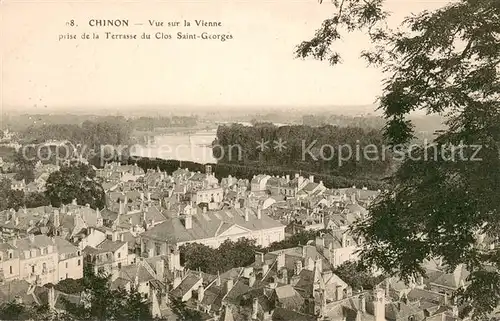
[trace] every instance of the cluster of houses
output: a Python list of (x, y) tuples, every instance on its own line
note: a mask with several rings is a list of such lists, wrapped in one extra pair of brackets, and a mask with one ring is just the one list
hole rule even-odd
[[(84, 267), (111, 275), (111, 287), (136, 288), (147, 299), (154, 316), (175, 320), (168, 302), (174, 297), (185, 302), (187, 307), (200, 311), (206, 320), (275, 320), (418, 321), (422, 320), (449, 321), (460, 319), (460, 308), (451, 297), (453, 291), (465, 284), (468, 273), (461, 265), (451, 274), (440, 261), (426, 261), (427, 276), (407, 285), (396, 277), (388, 278), (372, 290), (355, 289), (334, 273), (334, 269), (344, 263), (358, 260), (357, 252), (364, 240), (349, 233), (349, 226), (368, 217), (367, 207), (381, 191), (371, 191), (364, 188), (329, 189), (313, 177), (257, 175), (249, 181), (228, 176), (219, 181), (208, 164), (203, 173), (180, 168), (170, 175), (158, 169), (145, 171), (137, 166), (111, 163), (96, 171), (106, 192), (106, 209), (95, 209), (74, 202), (57, 208), (49, 206), (0, 211), (0, 297), (28, 303), (46, 303), (54, 309), (64, 309), (61, 299), (71, 297), (72, 303), (85, 299), (77, 295), (64, 293), (44, 285), (83, 277)], [(255, 263), (212, 275), (202, 272), (185, 269), (181, 264), (179, 247), (184, 244), (199, 243), (216, 248), (226, 240), (251, 239), (263, 247), (284, 240), (287, 236), (305, 230), (323, 231), (317, 238), (297, 247), (266, 253), (255, 253)]]

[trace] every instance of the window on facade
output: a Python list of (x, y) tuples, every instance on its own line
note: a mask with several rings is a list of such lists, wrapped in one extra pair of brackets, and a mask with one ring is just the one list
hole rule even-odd
[(32, 270), (32, 273), (35, 273), (35, 265), (33, 265), (31, 266)]
[(158, 257), (161, 253), (161, 251), (160, 244), (155, 244), (156, 257), (157, 255)]
[(9, 267), (10, 273), (11, 274), (13, 274), (13, 267), (11, 266)]
[(9, 259), (12, 259), (13, 258), (13, 254), (11, 251), (9, 254)]
[(121, 258), (121, 254), (122, 253), (118, 252), (118, 258)]
[(118, 263), (118, 269), (121, 269), (122, 264), (120, 263)]
[(68, 262), (66, 262), (65, 265), (66, 268), (68, 268)]
[(43, 263), (42, 267), (42, 271), (45, 272), (46, 272), (46, 263)]
[(79, 267), (81, 264), (81, 260), (79, 259), (77, 264), (78, 264)]
[(66, 273), (66, 279), (68, 279), (68, 273)]

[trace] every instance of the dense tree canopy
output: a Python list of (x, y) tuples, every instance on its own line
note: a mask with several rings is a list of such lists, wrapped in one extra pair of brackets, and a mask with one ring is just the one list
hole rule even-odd
[(332, 271), (335, 274), (352, 287), (353, 290), (358, 291), (366, 290), (370, 290), (374, 288), (385, 279), (385, 275), (373, 276), (372, 273), (366, 271), (358, 262), (348, 261), (337, 267)]
[(293, 235), (285, 240), (279, 242), (275, 242), (264, 248), (256, 245), (255, 241), (244, 238), (235, 241), (227, 240), (216, 249), (197, 243), (184, 244), (180, 247), (181, 259), (181, 264), (187, 268), (193, 270), (201, 270), (207, 273), (215, 274), (224, 272), (233, 268), (247, 266), (251, 264), (255, 261), (255, 255), (256, 251), (265, 253), (295, 247), (301, 245), (305, 245), (310, 241), (315, 239), (321, 232), (319, 231), (304, 231)]
[(219, 248), (215, 249), (198, 243), (193, 243), (184, 245), (180, 247), (182, 265), (189, 269), (196, 270), (199, 269), (207, 273), (215, 274), (224, 272), (232, 268), (246, 266), (252, 263), (255, 257), (255, 251), (260, 249), (253, 240), (243, 238), (234, 242), (227, 239)]
[(332, 18), (325, 21), (312, 40), (303, 42), (297, 49), (298, 56), (329, 60), (333, 64), (340, 62), (340, 55), (331, 48), (344, 32), (359, 30), (368, 31), (374, 45), (371, 50), (360, 53), (371, 63), (381, 67), (387, 76), (378, 105), (387, 120), (384, 132), (390, 143), (408, 148), (407, 144), (413, 137), (413, 127), (407, 115), (414, 110), (424, 110), (430, 113), (441, 113), (447, 117), (447, 129), (439, 133), (433, 146), (421, 146), (414, 150), (392, 178), (390, 191), (381, 195), (371, 208), (371, 217), (355, 230), (367, 239), (361, 257), (367, 266), (376, 265), (388, 272), (409, 279), (423, 273), (420, 263), (427, 258), (439, 256), (452, 268), (463, 262), (471, 273), (467, 281), (468, 287), (458, 292), (460, 302), (471, 307), (474, 317), (485, 317), (500, 304), (500, 252), (496, 249), (479, 250), (476, 245), (477, 233), (487, 233), (494, 241), (498, 241), (500, 226), (500, 173), (499, 169), (500, 115), (500, 82), (498, 77), (500, 58), (500, 2), (496, 0), (459, 0), (434, 11), (426, 11), (408, 18), (398, 31), (391, 31), (384, 27), (385, 17), (382, 0), (343, 0), (333, 2), (337, 12)]
[(24, 205), (23, 199), (24, 199), (24, 191), (12, 190), (11, 187), (11, 180), (5, 178), (0, 180), (0, 211), (5, 210), (12, 208), (17, 209)]
[(67, 204), (76, 199), (78, 205), (90, 205), (90, 207), (102, 209), (105, 204), (105, 193), (100, 183), (97, 181), (95, 171), (89, 166), (82, 163), (72, 163), (72, 164), (62, 166), (59, 171), (51, 173), (46, 183), (46, 194), (50, 200), (53, 206), (58, 207), (62, 204)]
[(35, 178), (35, 172), (34, 174), (35, 166), (35, 158), (28, 157), (28, 155), (22, 150), (15, 153), (14, 160), (14, 168), (16, 173), (15, 178), (16, 180), (20, 180), (24, 179), (26, 184), (32, 182)]
[(75, 304), (66, 300), (62, 300), (66, 310), (74, 320), (104, 320), (154, 320), (149, 310), (149, 306), (145, 298), (133, 288), (128, 292), (123, 289), (111, 289), (109, 285), (109, 275), (95, 275), (91, 269), (84, 269), (83, 288), (83, 292), (86, 298), (85, 302)]
[[(379, 130), (352, 126), (342, 127), (329, 125), (314, 127), (302, 125), (286, 126), (275, 126), (271, 123), (256, 123), (255, 126), (246, 126), (235, 124), (228, 126), (219, 126), (216, 139), (213, 145), (213, 153), (219, 163), (223, 163), (264, 167), (277, 166), (282, 170), (311, 171), (328, 175), (342, 175), (350, 177), (364, 177), (368, 176), (379, 177), (386, 175), (391, 168), (392, 158), (381, 148), (385, 141)], [(355, 152), (369, 145), (376, 151), (368, 157)], [(260, 146), (258, 142), (267, 142), (265, 146)]]

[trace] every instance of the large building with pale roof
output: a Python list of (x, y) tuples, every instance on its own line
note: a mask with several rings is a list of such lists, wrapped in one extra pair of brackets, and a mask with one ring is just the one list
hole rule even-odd
[(268, 216), (267, 212), (259, 208), (255, 209), (249, 208), (236, 208), (218, 211), (204, 211), (198, 208), (194, 208), (188, 205), (183, 212), (148, 230), (140, 235), (141, 253), (148, 257), (163, 255), (167, 255), (172, 252), (174, 248), (187, 243), (199, 243), (216, 248), (222, 244), (227, 239), (235, 241), (241, 238), (254, 239), (258, 245), (265, 247), (274, 242), (282, 241), (285, 236), (285, 226)]

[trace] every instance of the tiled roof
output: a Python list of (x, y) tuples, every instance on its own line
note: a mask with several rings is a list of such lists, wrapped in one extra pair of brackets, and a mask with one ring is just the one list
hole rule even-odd
[(192, 215), (192, 229), (186, 229), (184, 225), (182, 217), (173, 217), (143, 233), (141, 236), (158, 240), (164, 240), (174, 242), (182, 242), (206, 239), (219, 235), (231, 227), (236, 225), (254, 231), (279, 227), (284, 226), (280, 223), (272, 219), (262, 211), (261, 219), (258, 219), (255, 211), (249, 208), (249, 220), (245, 222), (245, 209), (229, 209), (231, 210), (213, 211), (209, 211), (203, 214), (200, 209), (197, 214)]

